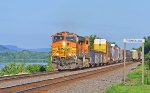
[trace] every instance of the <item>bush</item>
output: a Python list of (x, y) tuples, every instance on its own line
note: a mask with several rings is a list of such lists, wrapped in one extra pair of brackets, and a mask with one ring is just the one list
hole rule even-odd
[(40, 71), (46, 71), (46, 65), (41, 65)]
[(12, 63), (5, 65), (2, 69), (1, 67), (1, 71), (0, 75), (5, 75), (16, 74), (21, 73), (26, 71), (25, 66), (25, 64), (23, 63), (15, 64), (17, 63)]
[(150, 77), (146, 77), (144, 81), (145, 84), (150, 85)]
[(26, 68), (28, 72), (33, 73), (37, 72), (46, 71), (46, 67), (44, 65), (36, 64), (31, 64), (30, 66), (29, 64)]
[(150, 51), (149, 53), (145, 55), (145, 60), (146, 64), (148, 67), (149, 70), (150, 68)]
[(46, 65), (46, 70), (47, 72), (54, 71), (54, 68), (52, 62), (49, 62), (47, 66)]
[(54, 71), (54, 69), (53, 65), (51, 61), (51, 52), (49, 52), (48, 55), (48, 62), (49, 60), (47, 67), (46, 65), (46, 70), (47, 72)]

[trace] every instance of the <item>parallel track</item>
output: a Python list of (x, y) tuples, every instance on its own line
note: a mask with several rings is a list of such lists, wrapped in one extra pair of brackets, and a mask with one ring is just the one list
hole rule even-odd
[(61, 73), (59, 71), (56, 71), (52, 72), (43, 72), (31, 74), (24, 74), (20, 75), (8, 76), (0, 77), (0, 84), (8, 81), (19, 80), (20, 79), (31, 78), (43, 76), (46, 76), (52, 74), (56, 74)]
[[(57, 78), (45, 80), (36, 82), (29, 83), (15, 86), (5, 88), (1, 88), (0, 91), (0, 93), (40, 93), (46, 91), (55, 89), (61, 86), (69, 83), (74, 81), (81, 80), (86, 78), (93, 77), (99, 74), (99, 73), (102, 74), (106, 73), (110, 71), (114, 70), (118, 68), (122, 68), (123, 67), (123, 63), (118, 64), (112, 65), (99, 69), (90, 71), (76, 74), (71, 75)], [(127, 65), (134, 64), (132, 63), (127, 63)]]

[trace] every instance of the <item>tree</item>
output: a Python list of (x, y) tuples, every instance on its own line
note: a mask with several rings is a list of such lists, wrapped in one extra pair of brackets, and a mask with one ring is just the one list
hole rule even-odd
[(150, 49), (150, 36), (149, 36), (145, 38), (145, 42), (144, 46), (145, 50), (145, 54), (149, 53)]
[(118, 48), (118, 46), (116, 42), (111, 42), (111, 44), (115, 44)]
[[(142, 38), (145, 39), (144, 48), (144, 54), (148, 54), (150, 50), (150, 36)], [(142, 50), (142, 47), (140, 47), (139, 50)]]
[(149, 69), (150, 69), (150, 51), (149, 53), (145, 55), (145, 57), (146, 63)]
[[(144, 48), (145, 59), (147, 66), (148, 64), (149, 70), (150, 68), (150, 36), (142, 38), (145, 39)], [(142, 50), (142, 47), (140, 47), (139, 50)]]
[(51, 59), (51, 52), (49, 52), (48, 55), (48, 62), (49, 60), (47, 67), (46, 66), (46, 71), (50, 72), (48, 71), (54, 71), (54, 69)]
[(95, 35), (91, 35), (89, 36), (90, 42), (90, 49), (93, 49), (94, 39), (99, 38)]

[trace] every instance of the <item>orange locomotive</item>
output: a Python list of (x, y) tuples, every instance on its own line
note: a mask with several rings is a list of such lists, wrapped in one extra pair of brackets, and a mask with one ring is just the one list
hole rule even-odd
[(88, 37), (84, 37), (78, 36), (78, 35), (74, 33), (64, 32), (59, 32), (61, 33), (56, 33), (56, 34), (52, 36), (52, 62), (57, 64), (58, 71), (59, 70), (68, 69), (72, 69), (81, 67), (82, 68), (84, 66), (88, 65), (89, 61), (88, 54), (89, 54), (89, 50), (90, 42)]

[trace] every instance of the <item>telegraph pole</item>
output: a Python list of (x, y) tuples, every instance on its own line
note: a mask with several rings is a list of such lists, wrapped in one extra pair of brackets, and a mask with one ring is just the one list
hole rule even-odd
[(142, 83), (144, 86), (144, 43), (142, 43)]
[(123, 79), (125, 85), (125, 74), (126, 62), (126, 42), (124, 42), (124, 64), (123, 75)]

